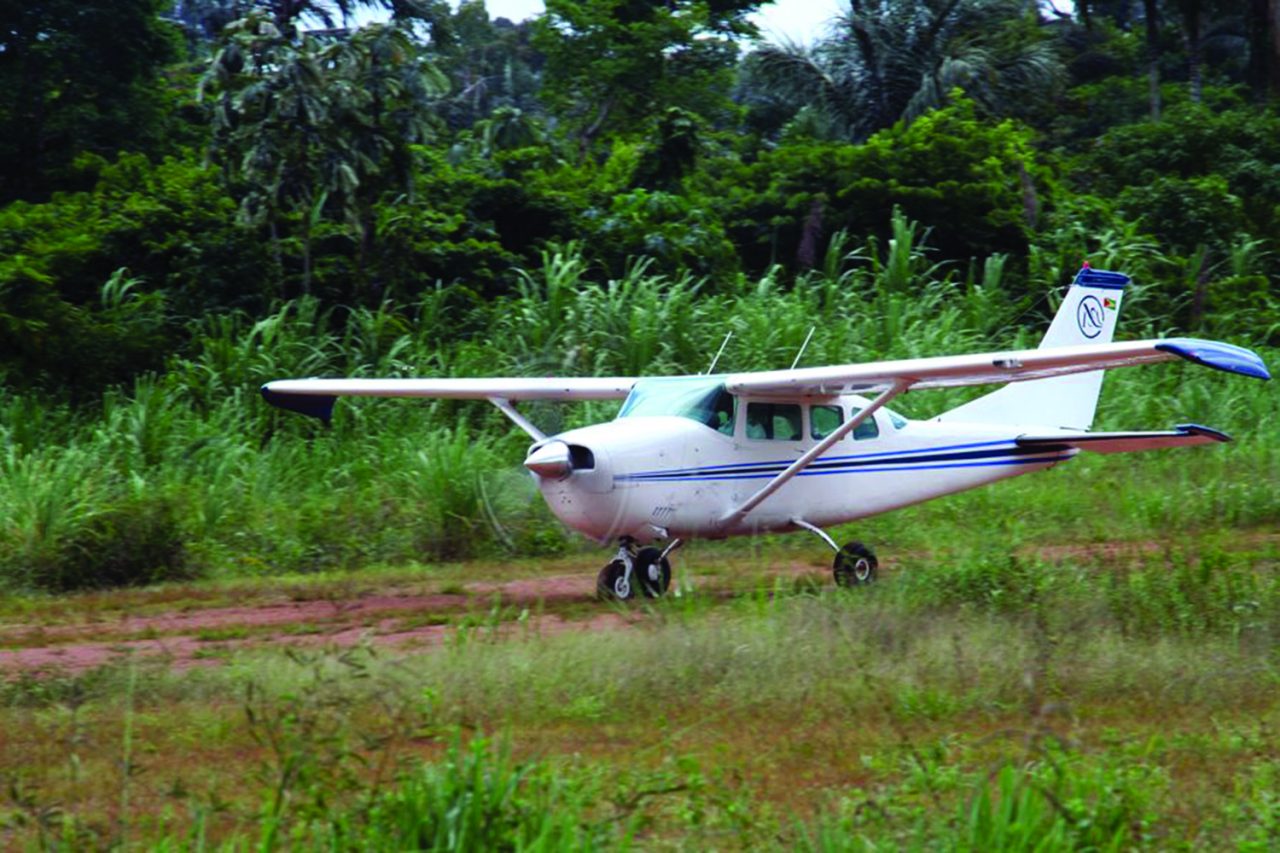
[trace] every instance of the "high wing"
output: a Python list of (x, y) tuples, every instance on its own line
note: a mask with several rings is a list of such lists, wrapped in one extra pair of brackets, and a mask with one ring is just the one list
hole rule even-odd
[(1104, 454), (1143, 451), (1232, 441), (1230, 436), (1218, 430), (1195, 424), (1181, 424), (1171, 431), (1125, 432), (1089, 432), (1077, 434), (1063, 434), (1040, 436), (1024, 435), (1014, 439), (1018, 446), (1049, 450), (1072, 448)]
[(732, 374), (725, 379), (731, 393), (767, 396), (827, 396), (850, 392), (882, 391), (901, 383), (908, 390), (1015, 382), (1113, 368), (1160, 362), (1180, 358), (1217, 369), (1268, 380), (1271, 376), (1261, 358), (1250, 350), (1224, 343), (1188, 338), (1170, 339), (1088, 345), (853, 364), (824, 367)]
[(272, 405), (329, 421), (337, 396), (407, 397), (521, 401), (534, 400), (573, 401), (625, 399), (637, 379), (628, 377), (574, 378), (516, 378), (373, 379), (301, 379), (272, 381), (261, 387), (263, 396)]
[[(1269, 380), (1271, 376), (1261, 358), (1250, 350), (1219, 342), (1184, 338), (1037, 349), (732, 374), (724, 378), (730, 393), (766, 396), (826, 396), (849, 392), (923, 389), (1013, 382), (1171, 360), (1181, 358), (1220, 370)], [(624, 399), (638, 379), (632, 377), (562, 378), (514, 378), (380, 379), (323, 379), (277, 380), (262, 386), (263, 397), (272, 405), (329, 420), (337, 396), (414, 397), (515, 401), (534, 400), (570, 401)]]

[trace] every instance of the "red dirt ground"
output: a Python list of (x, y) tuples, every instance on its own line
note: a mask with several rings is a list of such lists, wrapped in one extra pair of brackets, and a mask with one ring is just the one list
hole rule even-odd
[[(625, 608), (594, 601), (595, 569), (569, 573), (519, 578), (503, 582), (471, 582), (448, 592), (406, 591), (396, 594), (393, 587), (352, 594), (332, 591), (311, 601), (267, 600), (236, 606), (192, 607), (190, 600), (158, 613), (130, 614), (125, 604), (100, 614), (76, 614), (84, 621), (37, 624), (0, 624), (0, 680), (24, 675), (80, 672), (130, 657), (165, 662), (174, 669), (219, 665), (229, 652), (257, 648), (345, 646), (367, 643), (399, 648), (440, 645), (466, 624), (509, 637), (625, 628), (645, 618), (643, 608)], [(1107, 542), (1064, 546), (1041, 545), (1026, 549), (1030, 555), (1051, 561), (1083, 557), (1115, 560), (1157, 553), (1162, 546), (1156, 542)], [(810, 576), (822, 585), (828, 578), (820, 563), (783, 559), (756, 566), (755, 581)], [(697, 581), (702, 594), (732, 596), (731, 580), (700, 576)], [(1276, 534), (1255, 534), (1248, 538), (1254, 547), (1280, 540)]]
[[(176, 669), (220, 665), (228, 652), (265, 647), (352, 646), (363, 642), (400, 648), (439, 645), (459, 630), (459, 623), (495, 630), (500, 637), (543, 636), (570, 631), (617, 630), (643, 619), (643, 612), (595, 602), (595, 571), (520, 579), (502, 583), (469, 583), (458, 593), (409, 594), (393, 595), (380, 590), (346, 599), (268, 602), (238, 606), (171, 611), (141, 616), (122, 611), (84, 623), (0, 625), (0, 676), (72, 674), (133, 657), (164, 662)], [(813, 566), (796, 563), (777, 566), (771, 573), (789, 577), (814, 571)]]

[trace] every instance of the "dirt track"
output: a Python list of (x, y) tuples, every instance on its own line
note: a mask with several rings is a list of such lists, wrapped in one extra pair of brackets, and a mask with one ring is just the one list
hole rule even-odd
[[(260, 647), (344, 647), (367, 643), (406, 648), (441, 644), (458, 631), (477, 628), (506, 636), (620, 629), (645, 617), (643, 608), (614, 606), (594, 600), (595, 570), (524, 578), (503, 582), (474, 582), (452, 587), (452, 592), (390, 591), (384, 588), (346, 595), (328, 595), (308, 600), (269, 600), (230, 606), (193, 606), (190, 600), (172, 608), (135, 614), (127, 603), (74, 621), (44, 619), (38, 622), (0, 624), (0, 677), (33, 674), (76, 673), (131, 657), (165, 662), (175, 669), (219, 665), (229, 653)], [(789, 563), (772, 567), (769, 576), (794, 576), (815, 571), (813, 566)], [(699, 585), (715, 591), (715, 583)]]
[[(582, 555), (542, 564), (458, 567), (460, 576), (499, 578), (449, 583), (449, 576), (422, 577), (409, 570), (391, 579), (356, 574), (319, 583), (265, 581), (248, 591), (200, 584), (157, 590), (128, 590), (51, 600), (32, 610), (33, 615), (0, 617), (0, 681), (25, 675), (81, 672), (132, 656), (182, 669), (222, 664), (231, 653), (259, 648), (348, 647), (363, 643), (399, 648), (439, 645), (463, 630), (483, 630), (487, 636), (542, 636), (570, 631), (618, 630), (646, 620), (647, 608), (597, 602), (594, 597), (596, 569)], [(760, 555), (728, 565), (718, 553), (691, 565), (720, 566), (722, 576), (678, 566), (676, 578), (694, 582), (700, 594), (727, 597), (782, 579), (810, 578), (817, 586), (830, 583), (824, 553), (816, 551), (805, 559), (781, 553), (771, 557)], [(1154, 542), (1105, 542), (1028, 548), (1028, 555), (1053, 562), (1076, 558), (1113, 562), (1157, 552), (1161, 546)], [(1274, 533), (1241, 537), (1238, 546), (1260, 547), (1280, 541)]]

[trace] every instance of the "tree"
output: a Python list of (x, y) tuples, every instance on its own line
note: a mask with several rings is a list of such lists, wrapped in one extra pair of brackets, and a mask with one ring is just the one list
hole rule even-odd
[(164, 0), (49, 0), (35, 4), (9, 0), (0, 0), (0, 147), (0, 202), (15, 198), (41, 199), (54, 189), (75, 188), (74, 158), (85, 152), (111, 156), (119, 150), (158, 149), (166, 133), (168, 99), (159, 79), (160, 68), (179, 54), (180, 40), (176, 29), (158, 17)]
[(636, 134), (642, 132), (650, 118), (676, 106), (723, 125), (733, 110), (728, 97), (738, 50), (736, 38), (754, 36), (754, 28), (744, 19), (762, 0), (669, 0), (663, 4), (641, 0), (548, 0), (546, 15), (537, 22), (533, 45), (546, 55), (542, 96), (549, 109), (584, 151), (600, 136)]
[(529, 22), (514, 23), (504, 18), (491, 21), (483, 0), (463, 0), (447, 23), (450, 40), (437, 46), (437, 62), (452, 82), (452, 96), (440, 106), (450, 128), (465, 129), (499, 110), (513, 110), (525, 116), (541, 114), (537, 94), (543, 58), (532, 48), (532, 26)]
[(213, 155), (223, 166), (240, 200), (243, 221), (266, 224), (280, 258), (281, 225), (287, 220), (297, 228), (302, 257), (301, 291), (310, 292), (312, 273), (312, 245), (316, 227), (328, 218), (343, 222), (365, 253), (371, 238), (372, 204), (380, 190), (396, 185), (407, 192), (411, 187), (409, 146), (427, 139), (431, 129), (431, 104), (446, 88), (442, 75), (422, 55), (404, 27), (396, 24), (365, 27), (347, 39), (323, 40), (305, 34), (295, 40), (284, 35), (267, 16), (257, 12), (229, 26), (227, 44), (216, 54), (202, 83), (202, 92), (216, 91)]
[(793, 45), (763, 48), (754, 56), (755, 72), (763, 85), (775, 94), (809, 111), (809, 124), (823, 138), (861, 140), (899, 120), (911, 120), (945, 103), (949, 91), (959, 88), (992, 115), (1016, 114), (1019, 104), (1039, 104), (1061, 84), (1062, 66), (1036, 16), (1022, 0), (852, 0), (850, 11), (841, 21), (839, 33), (809, 49)]

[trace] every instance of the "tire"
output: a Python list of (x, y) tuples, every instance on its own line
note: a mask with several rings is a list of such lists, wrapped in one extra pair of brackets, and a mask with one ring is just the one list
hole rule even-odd
[(669, 588), (671, 579), (670, 561), (662, 556), (662, 551), (655, 547), (645, 547), (638, 552), (634, 561), (634, 575), (639, 581), (639, 587), (647, 598), (658, 598), (663, 596)]
[(620, 560), (613, 560), (600, 571), (597, 581), (597, 598), (602, 601), (621, 600), (628, 600), (635, 596), (634, 584), (627, 582), (625, 564)]
[(833, 572), (836, 585), (842, 587), (853, 587), (867, 585), (875, 581), (878, 571), (878, 561), (873, 551), (861, 542), (855, 541), (845, 545), (836, 556), (833, 565)]

